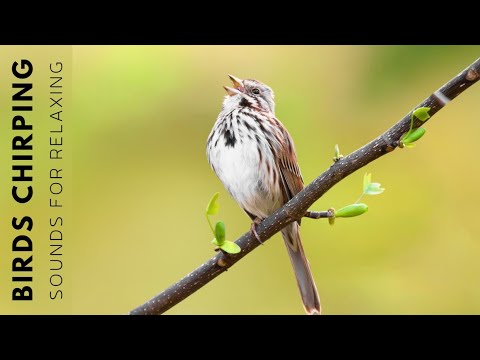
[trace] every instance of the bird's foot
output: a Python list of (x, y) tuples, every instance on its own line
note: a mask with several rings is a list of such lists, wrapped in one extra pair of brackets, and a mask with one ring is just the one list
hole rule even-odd
[(254, 219), (251, 225), (251, 229), (250, 230), (251, 232), (260, 243), (262, 246), (263, 244), (263, 242), (261, 241), (259, 236), (257, 232), (256, 231), (256, 225), (260, 224), (262, 220), (258, 217)]

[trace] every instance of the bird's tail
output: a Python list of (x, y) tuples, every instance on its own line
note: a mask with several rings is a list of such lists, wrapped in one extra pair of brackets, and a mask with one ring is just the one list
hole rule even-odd
[(281, 231), (285, 242), (294, 271), (303, 303), (304, 308), (307, 314), (321, 314), (321, 309), (320, 300), (307, 258), (306, 258), (300, 237), (299, 228), (300, 228), (298, 223), (294, 222)]

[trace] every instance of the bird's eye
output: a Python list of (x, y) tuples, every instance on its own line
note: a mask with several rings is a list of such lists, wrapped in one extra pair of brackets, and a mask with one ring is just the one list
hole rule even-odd
[(260, 90), (257, 88), (253, 88), (252, 91), (252, 93), (256, 95), (260, 94)]

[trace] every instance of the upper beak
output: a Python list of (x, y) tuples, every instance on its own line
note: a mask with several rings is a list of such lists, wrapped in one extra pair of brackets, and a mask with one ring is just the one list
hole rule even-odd
[(235, 88), (242, 87), (243, 87), (243, 80), (240, 79), (234, 76), (229, 74), (230, 75), (228, 75), (233, 84)]
[(234, 88), (229, 87), (225, 86), (224, 87), (227, 92), (230, 96), (235, 96), (233, 95), (241, 94), (243, 91), (243, 80), (240, 79), (230, 74), (228, 75), (233, 84)]

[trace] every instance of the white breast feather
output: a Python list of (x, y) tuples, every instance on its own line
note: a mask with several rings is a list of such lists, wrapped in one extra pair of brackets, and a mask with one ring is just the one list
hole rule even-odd
[[(223, 134), (217, 134), (211, 139), (209, 155), (209, 161), (220, 180), (231, 195), (240, 206), (252, 214), (261, 218), (265, 218), (281, 206), (280, 200), (281, 196), (279, 186), (272, 187), (267, 175), (266, 162), (270, 160), (270, 168), (272, 172), (275, 165), (273, 161), (273, 157), (270, 149), (266, 143), (261, 144), (262, 157), (263, 161), (260, 165), (260, 158), (255, 137), (251, 139), (244, 135), (241, 142), (235, 125), (236, 142), (234, 147), (229, 146), (225, 146), (225, 139)], [(212, 145), (217, 142), (215, 149)], [(262, 171), (260, 171), (260, 166), (263, 166)], [(232, 114), (234, 120), (236, 114)]]

